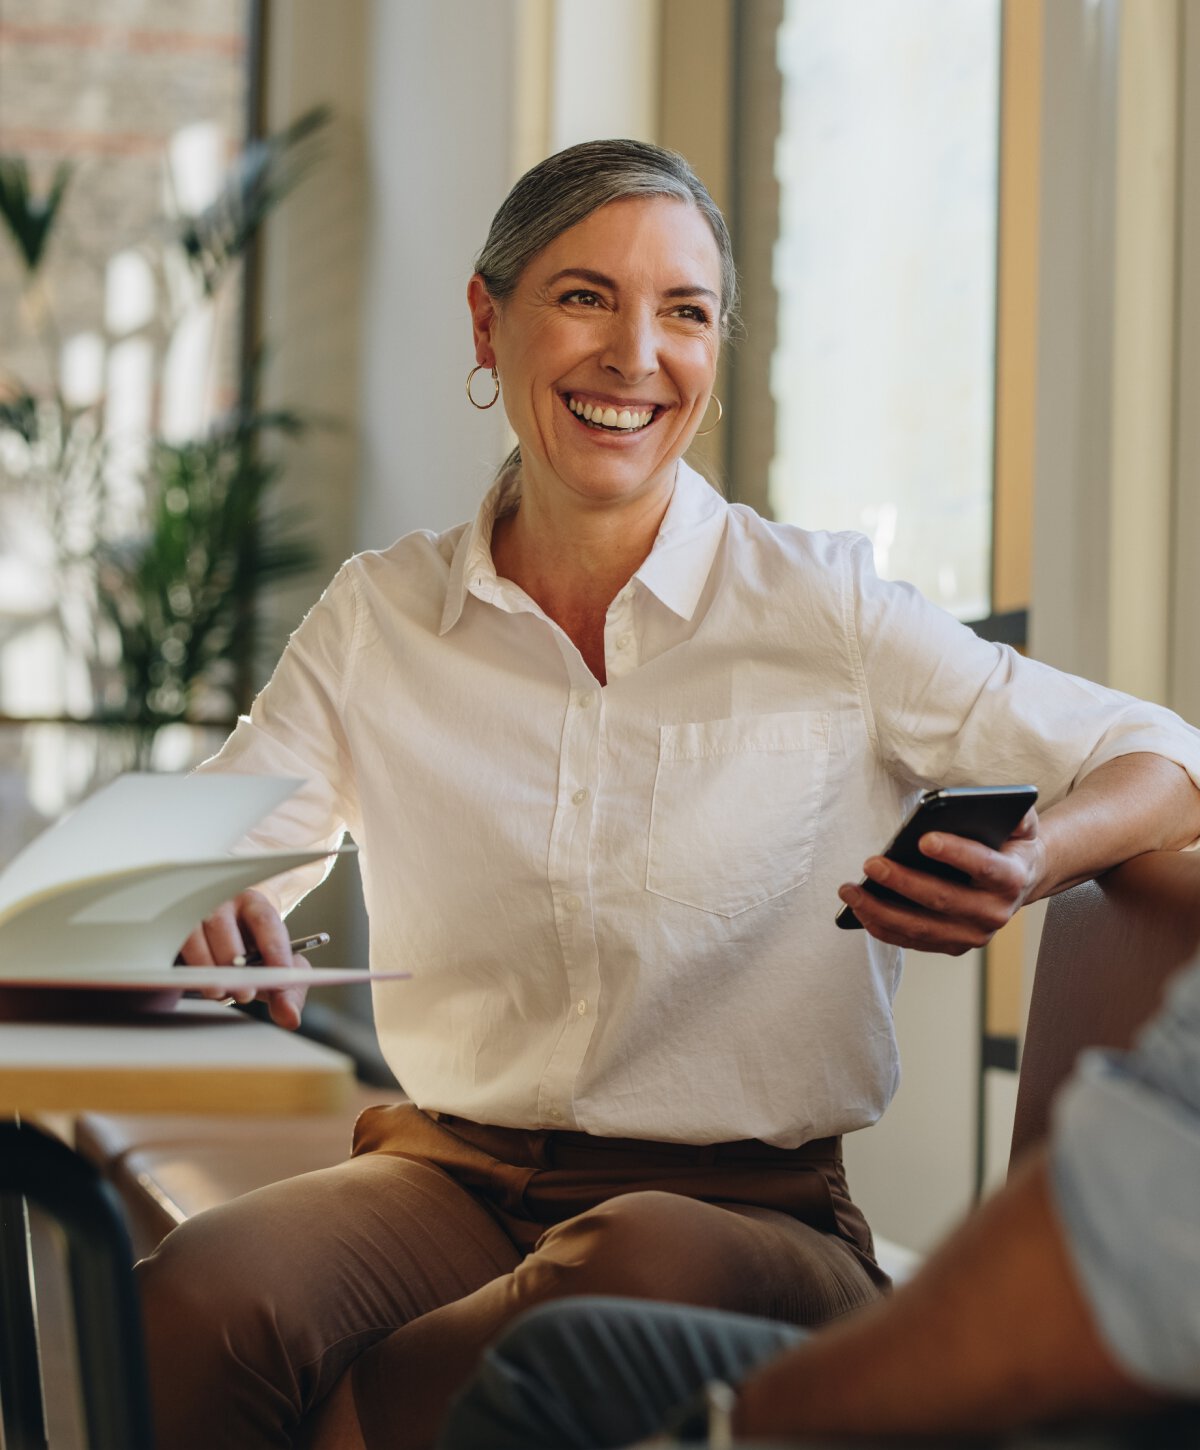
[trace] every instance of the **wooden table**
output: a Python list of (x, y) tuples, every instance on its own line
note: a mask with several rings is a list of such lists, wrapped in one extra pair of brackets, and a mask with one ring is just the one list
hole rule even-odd
[(117, 1197), (91, 1166), (60, 1141), (22, 1120), (33, 1114), (85, 1111), (290, 1115), (334, 1112), (350, 1099), (354, 1067), (345, 1055), (259, 1022), (218, 1003), (188, 1001), (171, 1011), (120, 1021), (0, 1021), (0, 1120), (0, 1185), (0, 1326), (4, 1350), (0, 1363), (0, 1399), (6, 1450), (44, 1450), (41, 1380), (29, 1264), (26, 1200), (47, 1212), (66, 1232), (85, 1413), (91, 1450), (150, 1450), (152, 1442), (146, 1401), (140, 1317), (132, 1278), (129, 1240)]

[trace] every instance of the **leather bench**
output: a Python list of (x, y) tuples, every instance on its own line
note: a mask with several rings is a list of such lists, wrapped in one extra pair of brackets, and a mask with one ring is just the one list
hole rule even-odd
[[(123, 1203), (135, 1256), (150, 1252), (174, 1226), (197, 1213), (284, 1178), (335, 1165), (349, 1156), (355, 1120), (364, 1107), (406, 1099), (380, 1052), (373, 1028), (311, 997), (304, 1010), (301, 1032), (352, 1057), (359, 1082), (351, 1104), (337, 1113), (299, 1118), (83, 1113), (73, 1123), (74, 1146), (114, 1185)], [(241, 1009), (266, 1021), (265, 1008), (256, 1003)]]
[(337, 1164), (349, 1156), (355, 1119), (366, 1106), (403, 1098), (399, 1091), (360, 1086), (350, 1107), (339, 1113), (291, 1120), (274, 1117), (212, 1118), (206, 1116), (83, 1114), (75, 1122), (75, 1147), (111, 1181), (123, 1201), (135, 1258), (151, 1252), (170, 1229), (195, 1214), (273, 1182)]

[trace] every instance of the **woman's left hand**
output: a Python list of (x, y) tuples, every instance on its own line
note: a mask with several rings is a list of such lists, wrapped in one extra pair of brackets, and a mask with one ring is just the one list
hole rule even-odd
[(874, 856), (865, 862), (864, 875), (906, 898), (911, 905), (883, 900), (853, 884), (842, 885), (839, 894), (869, 933), (884, 942), (918, 950), (956, 955), (983, 946), (1035, 894), (1045, 869), (1045, 845), (1039, 833), (1037, 811), (1031, 808), (1010, 838), (997, 851), (970, 839), (941, 832), (927, 833), (918, 844), (923, 854), (959, 869), (971, 879), (960, 884)]

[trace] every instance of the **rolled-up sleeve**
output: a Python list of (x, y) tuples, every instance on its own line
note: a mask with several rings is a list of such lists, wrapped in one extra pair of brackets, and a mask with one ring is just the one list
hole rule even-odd
[(1200, 1395), (1200, 960), (1176, 980), (1165, 1007), (1129, 1053), (1086, 1053), (1056, 1104), (1050, 1151), (1053, 1191), (1071, 1255), (1102, 1340), (1131, 1376), (1159, 1389), (1190, 1396)]
[(1160, 755), (1182, 766), (1200, 788), (1200, 733), (1171, 711), (1026, 658), (1008, 646), (984, 640), (907, 585), (880, 580), (875, 572), (869, 544), (864, 538), (852, 552), (852, 581), (847, 601), (860, 654), (864, 692), (881, 756), (895, 775), (921, 786), (1031, 782), (1039, 787), (1041, 808), (1053, 805), (1096, 768), (1121, 755), (1144, 752)]

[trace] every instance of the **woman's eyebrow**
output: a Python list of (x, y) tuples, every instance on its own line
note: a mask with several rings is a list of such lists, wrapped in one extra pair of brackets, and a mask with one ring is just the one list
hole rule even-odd
[(683, 285), (664, 290), (662, 296), (670, 298), (679, 298), (697, 296), (701, 296), (709, 299), (715, 304), (718, 300), (717, 294), (709, 288), (698, 285)]
[(551, 286), (568, 277), (576, 278), (612, 290), (617, 290), (617, 285), (614, 280), (605, 274), (590, 269), (578, 267), (568, 267), (557, 272), (548, 279), (546, 285)]
[[(560, 270), (547, 279), (546, 286), (552, 287), (566, 278), (575, 278), (612, 291), (620, 291), (616, 281), (608, 275), (591, 269), (579, 267), (569, 267)], [(667, 298), (679, 298), (701, 296), (709, 299), (715, 304), (718, 300), (717, 294), (711, 289), (698, 284), (686, 284), (664, 289), (661, 295)]]

